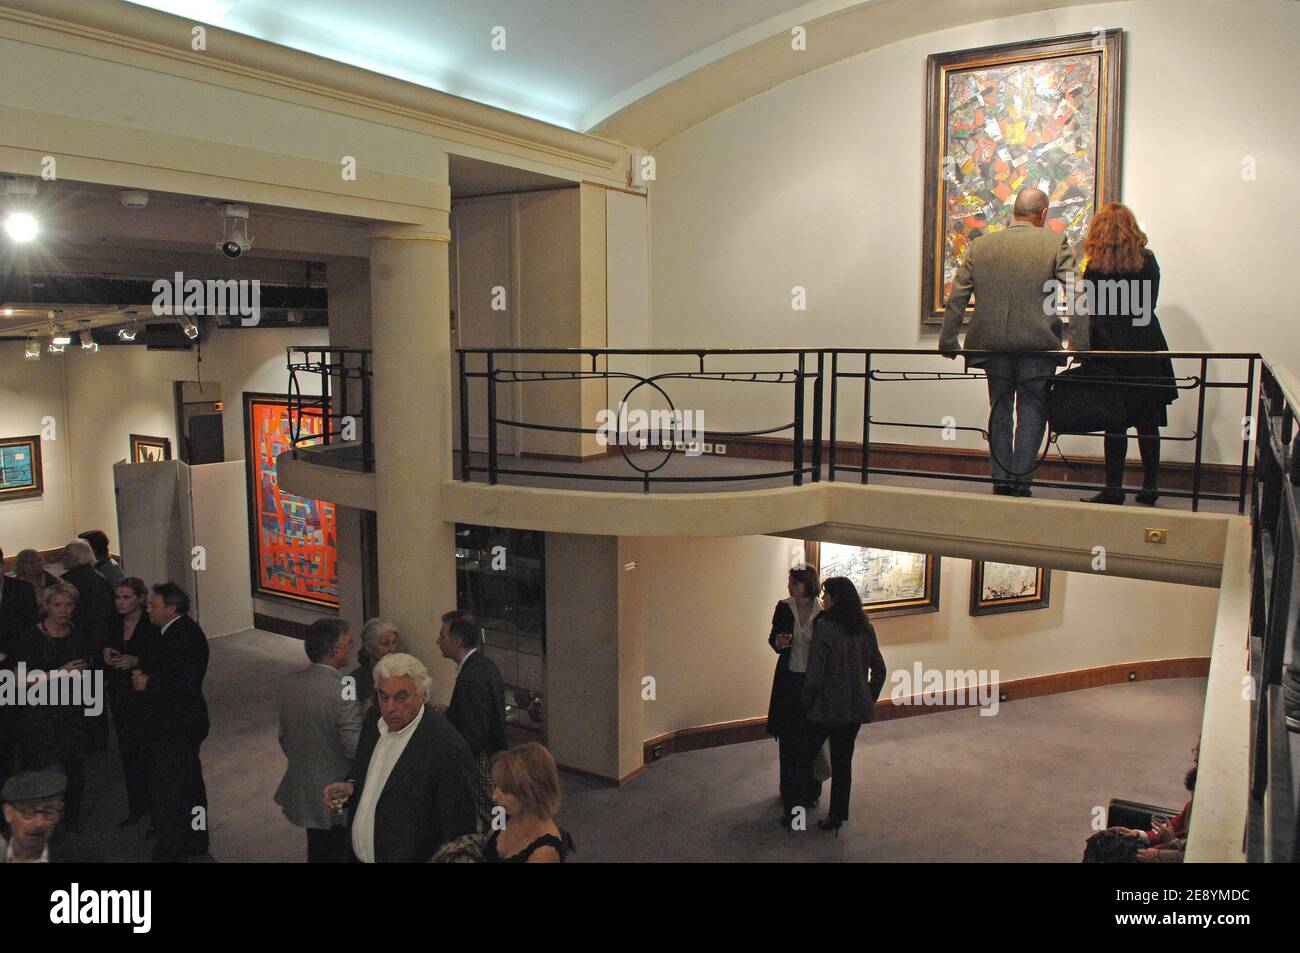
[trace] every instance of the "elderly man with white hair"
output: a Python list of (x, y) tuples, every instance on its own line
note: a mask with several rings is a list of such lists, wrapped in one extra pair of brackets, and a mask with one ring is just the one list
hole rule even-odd
[(374, 671), (379, 720), (364, 729), (349, 779), (327, 785), (322, 793), (331, 810), (349, 810), (348, 824), (353, 853), (360, 862), (427, 862), (441, 844), (476, 831), (474, 787), (475, 763), (466, 742), (451, 724), (427, 705), (433, 683), (424, 665), (413, 656), (396, 652), (377, 661)]

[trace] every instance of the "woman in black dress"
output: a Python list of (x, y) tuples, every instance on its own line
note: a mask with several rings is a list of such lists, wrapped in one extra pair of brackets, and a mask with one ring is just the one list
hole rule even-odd
[(874, 630), (862, 609), (860, 596), (852, 581), (845, 577), (832, 577), (823, 582), (823, 609), (815, 623), (803, 694), (811, 735), (806, 751), (814, 752), (829, 739), (831, 762), (831, 803), (827, 818), (818, 822), (820, 830), (836, 830), (848, 819), (854, 746), (861, 725), (875, 720), (874, 705), (883, 689), (887, 671)]
[[(1094, 216), (1084, 247), (1086, 264), (1083, 278), (1090, 290), (1090, 349), (1117, 351), (1167, 351), (1168, 346), (1155, 312), (1161, 274), (1154, 254), (1146, 248), (1147, 236), (1141, 231), (1131, 210), (1119, 203), (1109, 203)], [(1158, 473), (1160, 453), (1160, 427), (1167, 425), (1167, 406), (1178, 398), (1172, 363), (1168, 357), (1143, 358), (1088, 358), (1084, 363), (1090, 376), (1114, 378), (1125, 408), (1124, 432), (1108, 432), (1105, 437), (1106, 489), (1083, 501), (1121, 505), (1125, 500), (1123, 481), (1128, 439), (1127, 428), (1136, 428), (1143, 468), (1143, 488), (1135, 497), (1138, 503), (1153, 505), (1158, 497)]]
[(58, 769), (67, 777), (63, 829), (74, 831), (78, 829), (85, 776), (85, 760), (89, 737), (87, 709), (84, 705), (48, 703), (56, 678), (66, 684), (67, 677), (57, 673), (76, 673), (79, 678), (92, 667), (83, 638), (72, 622), (78, 599), (76, 587), (60, 581), (46, 587), (42, 601), (44, 619), (21, 636), (17, 656), (26, 665), (29, 699), (34, 690), (40, 690), (35, 683), (44, 679), (47, 704), (22, 706), (18, 754), (19, 765), (25, 770)]
[(806, 566), (790, 569), (788, 575), (788, 598), (779, 601), (775, 606), (768, 643), (778, 656), (773, 679), (767, 722), (767, 733), (779, 741), (780, 789), (783, 805), (781, 827), (789, 827), (792, 818), (791, 811), (796, 805), (811, 806), (820, 799), (821, 784), (815, 780), (812, 771), (814, 752), (805, 757), (802, 747), (810, 735), (802, 701), (802, 694), (814, 621), (822, 607), (817, 597), (820, 585), (816, 570)]
[(560, 787), (555, 761), (547, 749), (538, 743), (528, 742), (497, 754), (492, 758), (491, 773), (495, 786), (491, 797), (505, 813), (504, 829), (493, 829), (483, 849), (485, 862), (524, 863), (562, 863), (574, 849), (571, 837), (557, 826), (553, 819), (560, 807)]
[(150, 810), (144, 744), (145, 731), (143, 697), (131, 687), (131, 672), (140, 667), (159, 635), (158, 627), (149, 620), (145, 607), (149, 589), (137, 576), (123, 579), (114, 589), (114, 604), (118, 617), (117, 624), (110, 627), (108, 643), (103, 650), (109, 701), (118, 740), (119, 752), (123, 765), (128, 802), (128, 815), (117, 826), (124, 827), (133, 824)]

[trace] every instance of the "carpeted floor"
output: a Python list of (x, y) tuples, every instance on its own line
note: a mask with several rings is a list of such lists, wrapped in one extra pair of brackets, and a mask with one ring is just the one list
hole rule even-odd
[[(993, 718), (968, 709), (864, 725), (855, 750), (852, 816), (838, 838), (815, 829), (791, 834), (778, 829), (776, 743), (765, 741), (672, 755), (619, 789), (566, 773), (560, 823), (574, 835), (578, 850), (573, 861), (959, 861), (1078, 861), (1096, 809), (1116, 795), (1178, 808), (1186, 798), (1182, 783), (1199, 730), (1206, 680), (1182, 679), (1118, 685), (1004, 704)], [(213, 640), (205, 690), (214, 728), (202, 751), (209, 801), (213, 859), (224, 862), (305, 861), (305, 835), (286, 821), (271, 798), (285, 768), (277, 740), (274, 683), (281, 675), (307, 664), (299, 641), (257, 630)], [(104, 860), (145, 861), (150, 854), (143, 823), (122, 831), (112, 826), (125, 815), (120, 764), (112, 747), (91, 761), (80, 849)]]

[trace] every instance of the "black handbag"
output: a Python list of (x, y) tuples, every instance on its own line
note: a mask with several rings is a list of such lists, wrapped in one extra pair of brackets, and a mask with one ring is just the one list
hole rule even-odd
[(1081, 365), (1074, 365), (1054, 376), (1049, 382), (1047, 397), (1047, 413), (1052, 432), (1059, 434), (1067, 433), (1124, 432), (1126, 427), (1127, 410), (1122, 389), (1124, 384), (1113, 375)]

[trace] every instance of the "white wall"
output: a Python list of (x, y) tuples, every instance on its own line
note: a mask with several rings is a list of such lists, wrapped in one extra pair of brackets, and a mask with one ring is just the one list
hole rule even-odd
[(68, 460), (67, 414), (64, 393), (64, 364), (57, 355), (45, 354), (39, 362), (24, 359), (24, 342), (0, 342), (0, 438), (40, 435), (44, 418), (53, 416), (55, 423), (54, 440), (42, 441), (43, 496), (18, 499), (0, 499), (0, 546), (9, 558), (24, 548), (51, 549), (61, 546), (76, 534)]
[[(1159, 316), (1173, 349), (1265, 350), (1284, 359), (1300, 350), (1300, 329), (1278, 311), (1291, 289), (1292, 209), (1300, 198), (1300, 124), (1294, 104), (1294, 64), (1300, 57), (1300, 4), (1261, 0), (1248, 3), (1128, 3), (1075, 7), (945, 30), (868, 52), (779, 85), (681, 133), (654, 149), (659, 177), (651, 186), (652, 324), (654, 346), (761, 346), (934, 347), (938, 338), (919, 329), (926, 55), (933, 53), (1115, 26), (1126, 30), (1122, 197), (1141, 219), (1163, 269)], [(935, 423), (950, 413), (962, 424), (983, 425), (988, 403), (981, 383), (880, 385), (873, 389), (873, 415)], [(791, 418), (788, 389), (732, 385), (695, 390), (676, 384), (677, 406), (707, 407), (710, 428), (746, 429)], [(1240, 458), (1239, 427), (1244, 401), (1235, 394), (1208, 398), (1217, 425), (1205, 458), (1230, 462)], [(1195, 400), (1185, 395), (1172, 407), (1169, 434), (1190, 432), (1195, 422)], [(935, 442), (923, 431), (877, 428), (872, 440), (908, 443)], [(861, 422), (861, 388), (846, 389), (840, 425)], [(807, 288), (808, 311), (791, 311), (791, 287)], [(929, 358), (891, 365), (950, 370), (953, 364)], [(1240, 168), (1246, 155), (1257, 160), (1257, 181), (1243, 181)], [(1190, 459), (1190, 445), (1166, 445), (1166, 457)], [(1100, 455), (1100, 444), (1090, 440), (1083, 452)], [(1216, 379), (1243, 374), (1225, 367)], [(842, 439), (859, 439), (857, 426)]]
[[(970, 560), (943, 558), (939, 612), (873, 621), (890, 672), (908, 670), (919, 660), (925, 668), (998, 670), (1003, 681), (1138, 661), (1210, 655), (1218, 590), (1078, 573), (1053, 572), (1049, 608), (981, 617), (969, 616)], [(656, 679), (656, 699), (644, 707), (644, 737), (650, 738), (671, 730), (766, 716), (775, 658), (766, 642), (774, 604), (784, 597), (791, 539), (752, 537), (686, 540), (638, 538), (638, 581), (645, 591), (643, 652), (645, 672)]]

